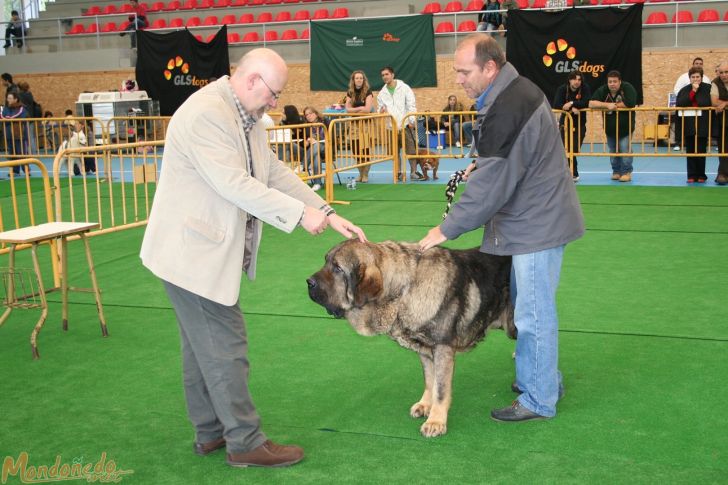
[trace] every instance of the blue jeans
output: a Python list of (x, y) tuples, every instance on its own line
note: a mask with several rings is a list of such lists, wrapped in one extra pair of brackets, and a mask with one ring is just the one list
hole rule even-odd
[(473, 129), (473, 123), (472, 121), (468, 121), (464, 123), (463, 124), (463, 140), (465, 144), (468, 144), (472, 143), (473, 137), (472, 133)]
[[(616, 157), (610, 157), (613, 173), (617, 173), (621, 175), (632, 173), (633, 169), (633, 156), (618, 156)], [(616, 150), (616, 137), (607, 135), (607, 144), (610, 152), (629, 153), (630, 151), (630, 135), (621, 136), (618, 141), (620, 149)]]
[(515, 361), (516, 367), (516, 384), (522, 392), (518, 399), (521, 405), (542, 416), (551, 417), (555, 416), (559, 392), (562, 387), (562, 377), (558, 367), (558, 321), (556, 305), (556, 293), (560, 277), (560, 273), (564, 249), (564, 245), (553, 248), (521, 255), (514, 255), (512, 259), (511, 284), (512, 297), (515, 301), (515, 322), (518, 332)]

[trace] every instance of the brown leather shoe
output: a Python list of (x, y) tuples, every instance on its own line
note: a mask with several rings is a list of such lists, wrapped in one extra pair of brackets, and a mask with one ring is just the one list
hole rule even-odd
[(304, 457), (304, 450), (300, 447), (293, 445), (280, 445), (268, 440), (252, 451), (239, 453), (227, 453), (227, 464), (233, 467), (246, 467), (250, 466), (271, 467), (282, 467), (292, 465), (301, 461)]
[(225, 447), (226, 443), (223, 437), (218, 439), (210, 442), (204, 443), (195, 442), (193, 445), (193, 450), (197, 455), (201, 456), (205, 456), (221, 448)]
[(723, 174), (718, 174), (715, 180), (715, 182), (719, 185), (724, 185), (728, 184), (728, 176), (727, 176)]

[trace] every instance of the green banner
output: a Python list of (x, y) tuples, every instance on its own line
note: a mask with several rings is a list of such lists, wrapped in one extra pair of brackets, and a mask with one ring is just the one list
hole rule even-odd
[(350, 74), (355, 70), (363, 70), (366, 74), (372, 89), (377, 90), (382, 87), (380, 72), (384, 66), (391, 66), (395, 71), (397, 77), (412, 87), (437, 87), (434, 35), (431, 15), (415, 15), (385, 19), (344, 20), (312, 22), (311, 35), (311, 66), (310, 86), (311, 90), (347, 90)]

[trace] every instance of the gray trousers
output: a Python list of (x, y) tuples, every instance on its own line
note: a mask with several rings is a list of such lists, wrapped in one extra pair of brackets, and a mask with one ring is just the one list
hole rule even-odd
[(197, 442), (205, 443), (225, 437), (228, 452), (244, 452), (259, 447), (267, 439), (260, 429), (260, 419), (251, 398), (248, 386), (249, 364), (247, 357), (247, 337), (244, 320), (239, 304), (226, 306), (202, 297), (163, 280), (165, 288), (176, 314), (180, 330), (183, 365), (183, 380), (189, 418), (195, 429)]

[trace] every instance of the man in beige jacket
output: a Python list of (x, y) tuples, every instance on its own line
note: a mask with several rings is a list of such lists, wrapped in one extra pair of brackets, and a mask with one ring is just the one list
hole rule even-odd
[(221, 78), (196, 92), (174, 114), (168, 128), (160, 179), (141, 249), (143, 264), (162, 280), (176, 314), (181, 333), (185, 392), (189, 416), (196, 432), (195, 453), (205, 455), (227, 446), (227, 464), (234, 466), (287, 466), (298, 462), (305, 456), (301, 447), (276, 444), (266, 438), (260, 427), (260, 420), (249, 393), (248, 378), (247, 340), (243, 316), (238, 302), (242, 272), (246, 271), (249, 278), (255, 278), (256, 258), (264, 222), (289, 233), (299, 225), (312, 234), (319, 234), (329, 226), (346, 237), (366, 239), (362, 230), (339, 216), (269, 150), (265, 131), (259, 119), (268, 108), (274, 108), (288, 78), (287, 65), (275, 52), (267, 49), (256, 49), (243, 56), (233, 76)]

